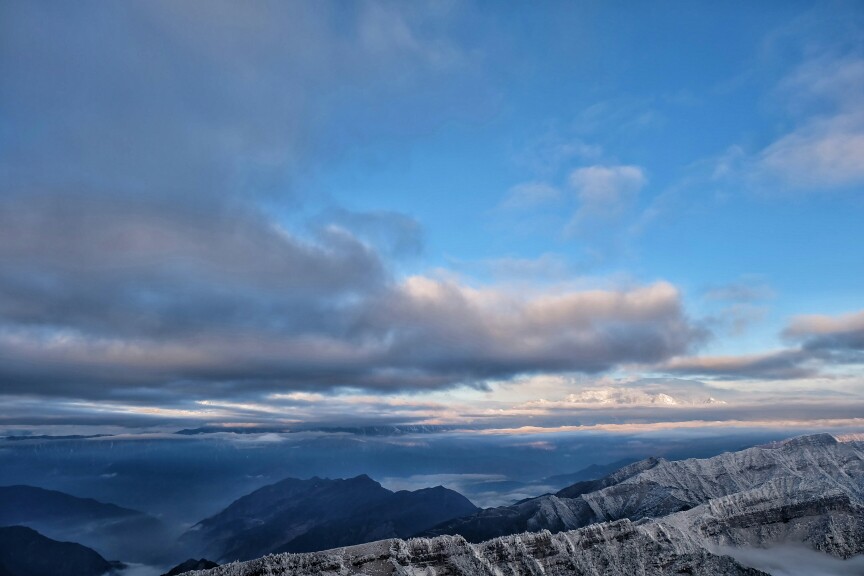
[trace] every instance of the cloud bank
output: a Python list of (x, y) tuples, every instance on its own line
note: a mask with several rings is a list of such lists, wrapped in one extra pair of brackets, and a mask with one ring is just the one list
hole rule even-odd
[[(97, 397), (154, 389), (196, 394), (226, 394), (236, 391), (353, 388), (388, 390), (418, 390), (466, 384), (480, 387), (485, 379), (541, 370), (603, 371), (624, 362), (656, 362), (685, 352), (703, 335), (684, 313), (679, 292), (667, 283), (604, 290), (563, 289), (530, 293), (419, 275), (401, 279), (394, 276), (386, 256), (343, 226), (322, 223), (310, 238), (300, 238), (263, 213), (239, 206), (188, 206), (116, 197), (27, 195), (5, 198), (0, 213), (0, 366), (5, 392)], [(363, 224), (379, 223), (387, 216), (378, 214)], [(405, 218), (396, 218), (397, 230), (404, 228)]]

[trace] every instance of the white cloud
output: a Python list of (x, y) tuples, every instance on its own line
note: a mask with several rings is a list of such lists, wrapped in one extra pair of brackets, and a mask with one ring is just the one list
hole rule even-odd
[(760, 154), (761, 167), (771, 174), (777, 176), (788, 186), (794, 188), (835, 188), (864, 183), (864, 114), (850, 114), (812, 122), (776, 141)]
[(505, 198), (498, 207), (509, 210), (515, 210), (534, 207), (550, 203), (561, 199), (561, 192), (555, 187), (542, 182), (525, 182), (512, 187), (508, 192)]
[(595, 165), (588, 167), (578, 168), (571, 173), (569, 183), (577, 195), (579, 207), (570, 225), (571, 231), (577, 231), (592, 222), (600, 220), (606, 222), (617, 219), (634, 206), (639, 191), (645, 186), (647, 179), (641, 167), (630, 165)]
[(834, 58), (812, 58), (803, 64), (780, 85), (797, 126), (762, 150), (756, 159), (758, 176), (777, 179), (790, 189), (826, 189), (843, 187), (864, 183), (864, 67), (864, 58)]

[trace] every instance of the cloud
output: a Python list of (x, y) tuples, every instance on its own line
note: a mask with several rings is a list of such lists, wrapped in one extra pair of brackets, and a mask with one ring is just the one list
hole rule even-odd
[(715, 548), (715, 553), (730, 556), (745, 566), (750, 567), (778, 576), (854, 576), (864, 572), (864, 556), (854, 556), (846, 560), (797, 544), (788, 544), (780, 543), (767, 548), (721, 546)]
[(270, 217), (245, 205), (195, 204), (109, 196), (64, 194), (12, 196), (0, 201), (0, 317), (21, 327), (51, 327), (71, 329), (97, 336), (165, 337), (230, 326), (238, 330), (250, 327), (268, 332), (301, 328), (310, 321), (320, 324), (327, 310), (338, 310), (339, 302), (357, 291), (368, 293), (384, 283), (387, 277), (380, 255), (341, 228), (325, 228), (306, 241), (288, 232)]
[(763, 169), (780, 177), (786, 186), (794, 188), (833, 188), (853, 185), (864, 182), (864, 168), (859, 160), (864, 154), (864, 114), (838, 116), (828, 120), (814, 121), (774, 142), (761, 153), (759, 160)]
[(360, 212), (340, 208), (330, 208), (313, 220), (320, 229), (332, 226), (340, 226), (372, 246), (379, 252), (392, 257), (405, 257), (416, 256), (422, 253), (424, 243), (422, 225), (414, 218), (397, 212), (387, 211)]
[[(492, 287), (474, 288), (454, 281), (418, 276), (394, 282), (377, 254), (345, 231), (328, 231), (318, 238), (302, 242), (260, 215), (227, 216), (208, 213), (203, 219), (151, 220), (139, 211), (119, 217), (112, 210), (55, 216), (52, 203), (26, 209), (19, 204), (13, 212), (20, 217), (4, 222), (3, 279), (0, 287), (0, 372), (6, 392), (96, 396), (149, 388), (197, 394), (228, 394), (237, 390), (362, 388), (391, 390), (434, 388), (539, 370), (602, 371), (623, 362), (653, 362), (685, 351), (701, 336), (683, 313), (677, 289), (664, 282), (630, 289), (566, 291), (528, 294)], [(117, 248), (105, 254), (106, 243)]]
[(721, 420), (678, 420), (666, 421), (660, 420), (651, 422), (639, 421), (624, 424), (618, 423), (610, 423), (585, 425), (537, 426), (522, 426), (514, 428), (486, 429), (477, 432), (484, 435), (551, 435), (556, 433), (601, 431), (610, 433), (629, 434), (660, 431), (709, 430), (720, 425), (724, 430), (735, 429), (754, 429), (764, 428), (777, 430), (787, 428), (802, 430), (824, 430), (828, 428), (849, 429), (859, 429), (864, 423), (864, 419), (859, 417), (841, 418), (813, 418), (804, 416), (799, 419), (765, 419), (739, 420), (731, 418)]
[(743, 276), (737, 281), (726, 284), (712, 286), (706, 289), (703, 296), (709, 305), (716, 308), (712, 315), (705, 320), (715, 332), (723, 331), (733, 336), (739, 336), (766, 317), (769, 310), (764, 301), (773, 299), (775, 294), (772, 288), (759, 276)]
[(517, 210), (536, 207), (557, 201), (561, 198), (561, 192), (553, 186), (542, 182), (527, 182), (515, 186), (510, 189), (504, 199), (498, 207), (505, 210)]
[(798, 346), (761, 354), (729, 356), (684, 357), (673, 358), (659, 365), (658, 369), (666, 373), (711, 377), (723, 379), (801, 379), (824, 375), (826, 370), (834, 367), (864, 363), (864, 310), (837, 316), (811, 315), (794, 317), (781, 334), (787, 340), (798, 344)]
[(705, 298), (712, 301), (728, 301), (736, 303), (748, 303), (771, 299), (776, 295), (771, 287), (760, 278), (753, 276), (742, 277), (739, 281), (726, 284), (713, 286), (707, 289), (705, 293)]
[(541, 370), (603, 371), (624, 362), (656, 362), (684, 352), (702, 336), (683, 312), (678, 291), (666, 282), (631, 288), (595, 290), (561, 288), (535, 292), (498, 286), (474, 287), (457, 281), (418, 275), (401, 280), (394, 277), (388, 260), (344, 226), (359, 224), (364, 232), (395, 222), (396, 239), (413, 221), (388, 215), (336, 212), (343, 226), (319, 224), (308, 238), (293, 234), (268, 215), (244, 205), (185, 203), (119, 196), (32, 194), (9, 196), (0, 201), (0, 374), (5, 392), (81, 396), (145, 396), (155, 389), (164, 394), (221, 395), (289, 389), (329, 390), (346, 387), (386, 390), (421, 390), (467, 384), (481, 387), (485, 379)]
[(818, 374), (817, 366), (807, 365), (811, 359), (799, 350), (783, 350), (762, 354), (731, 356), (715, 356), (674, 358), (658, 367), (663, 373), (680, 374), (727, 379), (745, 379), (749, 378), (766, 379), (791, 379), (812, 377)]
[[(224, 1), (175, 3), (158, 1), (111, 5), (85, 1), (76, 11), (58, 12), (47, 2), (3, 7), (4, 48), (0, 53), (0, 73), (6, 80), (0, 93), (7, 128), (0, 178), (4, 189), (89, 186), (101, 191), (209, 197), (220, 194), (284, 196), (295, 194), (294, 177), (374, 134), (410, 132), (451, 112), (436, 107), (423, 114), (386, 112), (373, 118), (385, 96), (399, 94), (406, 107), (424, 105), (411, 89), (435, 84), (445, 75), (460, 75), (464, 61), (440, 25), (453, 15), (432, 5), (405, 7), (394, 4), (366, 2), (346, 11), (334, 3), (320, 2), (313, 6), (263, 2), (240, 5)], [(443, 103), (457, 94), (436, 92)]]
[(640, 191), (646, 183), (647, 179), (641, 167), (629, 165), (616, 165), (610, 166), (596, 165), (576, 169), (570, 174), (569, 183), (576, 193), (579, 201), (579, 207), (570, 224), (571, 231), (579, 231), (587, 227), (616, 220), (632, 208)]
[(560, 400), (549, 400), (543, 399), (528, 402), (521, 406), (529, 409), (536, 408), (547, 410), (609, 409), (641, 407), (666, 408), (703, 406), (711, 404), (725, 404), (726, 402), (714, 397), (726, 395), (723, 390), (709, 387), (700, 382), (692, 381), (682, 381), (682, 385), (675, 385), (674, 381), (658, 379), (656, 380), (643, 380), (625, 384), (616, 383), (612, 385), (581, 387), (578, 392), (572, 393)]
[(546, 253), (534, 258), (525, 258), (507, 257), (488, 260), (482, 264), (494, 277), (504, 279), (511, 282), (521, 282), (531, 284), (537, 283), (538, 280), (562, 280), (575, 275), (575, 270), (573, 265), (569, 263), (567, 259), (558, 254)]
[(864, 352), (864, 310), (838, 316), (816, 315), (799, 316), (793, 319), (789, 326), (784, 330), (783, 335), (790, 340), (802, 342), (803, 347), (810, 351)]
[(806, 61), (781, 84), (781, 92), (787, 95), (790, 108), (797, 121), (797, 126), (762, 150), (756, 160), (756, 172), (762, 177), (778, 178), (787, 189), (809, 189), (813, 190), (843, 188), (864, 182), (864, 167), (860, 161), (864, 153), (864, 58), (853, 56), (840, 57), (823, 55)]
[(619, 363), (645, 357), (667, 357), (679, 349), (686, 349), (703, 335), (691, 325), (681, 309), (677, 290), (669, 284), (661, 283), (625, 290), (593, 290), (528, 293), (493, 287), (473, 287), (451, 281), (415, 275), (396, 285), (393, 291), (370, 303), (354, 326), (354, 337), (379, 351), (378, 362), (404, 384), (421, 375), (440, 386), (458, 383), (478, 383), (490, 378), (506, 377), (525, 372), (570, 370), (593, 372), (605, 370)]

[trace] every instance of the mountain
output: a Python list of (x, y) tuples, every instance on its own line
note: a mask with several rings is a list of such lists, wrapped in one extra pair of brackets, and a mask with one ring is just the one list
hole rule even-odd
[(56, 576), (62, 574), (80, 576), (101, 576), (107, 573), (112, 573), (114, 566), (93, 550), (79, 544), (68, 542), (61, 542), (47, 538), (31, 528), (20, 526), (0, 527), (0, 574), (7, 576)]
[(472, 544), (457, 534), (407, 540), (391, 540), (309, 554), (277, 555), (197, 573), (202, 576), (327, 576), (359, 574), (396, 575), (425, 574), (474, 576), (552, 574), (563, 576), (594, 574), (608, 576), (703, 574), (753, 576), (765, 573), (746, 567), (733, 557), (753, 548), (804, 546), (842, 560), (864, 553), (864, 443), (840, 442), (828, 435), (815, 435), (702, 460), (668, 461), (653, 459), (634, 464), (600, 480), (570, 487), (565, 494), (541, 498), (532, 522), (562, 523), (584, 521), (567, 512), (585, 503), (598, 523), (554, 533), (544, 529), (527, 533), (511, 534)]
[(210, 570), (191, 573), (197, 576), (344, 576), (351, 575), (402, 576), (428, 574), (440, 576), (529, 576), (544, 574), (559, 576), (601, 575), (616, 576), (650, 575), (655, 576), (707, 575), (716, 576), (767, 576), (762, 572), (744, 567), (728, 556), (720, 556), (698, 547), (679, 543), (668, 538), (653, 539), (658, 535), (654, 530), (627, 523), (552, 535), (548, 532), (508, 536), (477, 544), (471, 544), (459, 536), (442, 536), (430, 539), (389, 540), (312, 554), (270, 556), (243, 563), (230, 564)]
[(556, 485), (564, 487), (568, 487), (574, 483), (602, 478), (609, 475), (634, 462), (634, 459), (622, 459), (609, 464), (602, 465), (592, 464), (585, 468), (573, 473), (556, 475), (547, 477), (539, 481), (540, 484)]
[(858, 444), (839, 442), (829, 434), (794, 439), (771, 447), (758, 447), (732, 453), (726, 453), (707, 459), (691, 459), (676, 461), (652, 458), (629, 465), (602, 479), (579, 482), (554, 494), (526, 500), (510, 506), (482, 510), (470, 516), (445, 522), (421, 534), (425, 536), (460, 534), (472, 543), (517, 532), (547, 529), (553, 532), (578, 528), (599, 522), (623, 519), (654, 518), (695, 507), (710, 500), (767, 485), (792, 477), (805, 477), (815, 483), (829, 474), (838, 477), (836, 484), (847, 483), (850, 491), (860, 495), (862, 488), (849, 479), (849, 467), (861, 460)]
[[(727, 402), (709, 395), (709, 389), (701, 389), (696, 392), (672, 386), (667, 386), (646, 384), (642, 386), (612, 386), (584, 389), (579, 392), (570, 394), (559, 400), (551, 400), (543, 399), (527, 402), (525, 406), (573, 408), (573, 407), (594, 408), (641, 407), (671, 407), (717, 405), (723, 405)], [(717, 389), (710, 389), (713, 393), (717, 393)]]
[(17, 525), (28, 526), (51, 538), (63, 540), (73, 540), (96, 550), (107, 557), (136, 562), (147, 562), (163, 558), (162, 553), (170, 544), (167, 528), (158, 520), (141, 512), (87, 498), (80, 498), (62, 492), (24, 485), (0, 487), (0, 525)]
[(44, 522), (66, 521), (73, 522), (86, 522), (111, 519), (126, 518), (145, 515), (137, 511), (87, 498), (80, 498), (62, 492), (24, 485), (0, 486), (0, 524), (18, 523), (23, 521)]
[(161, 576), (177, 576), (184, 573), (195, 570), (203, 570), (218, 567), (217, 563), (204, 559), (198, 559), (190, 558), (170, 570)]
[(602, 520), (589, 505), (578, 498), (583, 493), (588, 494), (620, 483), (658, 465), (662, 460), (651, 458), (626, 466), (603, 478), (578, 482), (558, 492), (524, 500), (512, 505), (481, 510), (471, 515), (447, 521), (417, 535), (430, 536), (459, 534), (471, 542), (479, 542), (499, 536), (545, 529), (555, 532), (585, 526)]
[[(286, 434), (302, 432), (315, 432), (339, 434), (348, 434), (360, 436), (395, 436), (413, 434), (428, 434), (466, 428), (464, 426), (442, 425), (382, 425), (360, 426), (303, 426), (285, 427), (235, 426), (215, 426), (211, 425), (176, 431), (175, 434), (189, 436), (207, 434), (227, 433), (238, 434)], [(19, 437), (6, 437), (10, 439)]]
[(447, 520), (475, 512), (477, 508), (463, 496), (440, 486), (423, 490), (391, 492), (367, 476), (363, 475), (349, 479), (288, 479), (259, 489), (235, 501), (220, 513), (197, 524), (182, 539), (190, 548), (207, 557), (221, 561), (252, 558), (274, 552), (307, 552), (395, 537), (407, 537)]

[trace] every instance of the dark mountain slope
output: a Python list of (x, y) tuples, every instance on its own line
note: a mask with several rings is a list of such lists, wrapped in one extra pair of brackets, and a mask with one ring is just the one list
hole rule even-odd
[(15, 576), (101, 576), (112, 571), (112, 565), (95, 551), (79, 544), (52, 540), (27, 527), (12, 526), (0, 528), (0, 564), (8, 575)]
[(62, 492), (24, 485), (0, 486), (0, 524), (12, 524), (24, 521), (43, 522), (67, 521), (84, 522), (109, 519), (126, 518), (144, 515), (140, 512), (88, 498), (79, 498)]
[(177, 576), (193, 570), (203, 570), (218, 567), (217, 563), (201, 558), (203, 559), (189, 559), (176, 566), (161, 576)]
[(202, 555), (225, 561), (254, 558), (271, 552), (288, 551), (316, 551), (336, 546), (351, 545), (385, 538), (406, 537), (442, 522), (478, 510), (468, 500), (456, 492), (440, 487), (414, 491), (391, 492), (364, 474), (355, 478), (334, 480), (317, 478), (307, 480), (289, 479), (262, 488), (237, 500), (220, 513), (199, 523), (185, 535), (183, 540)]
[(169, 530), (160, 521), (144, 513), (88, 498), (81, 498), (57, 491), (23, 485), (0, 487), (0, 525), (18, 525), (30, 527), (50, 538), (61, 540), (71, 540), (93, 548), (106, 557), (138, 562), (149, 562), (164, 559), (164, 553), (170, 546)]

